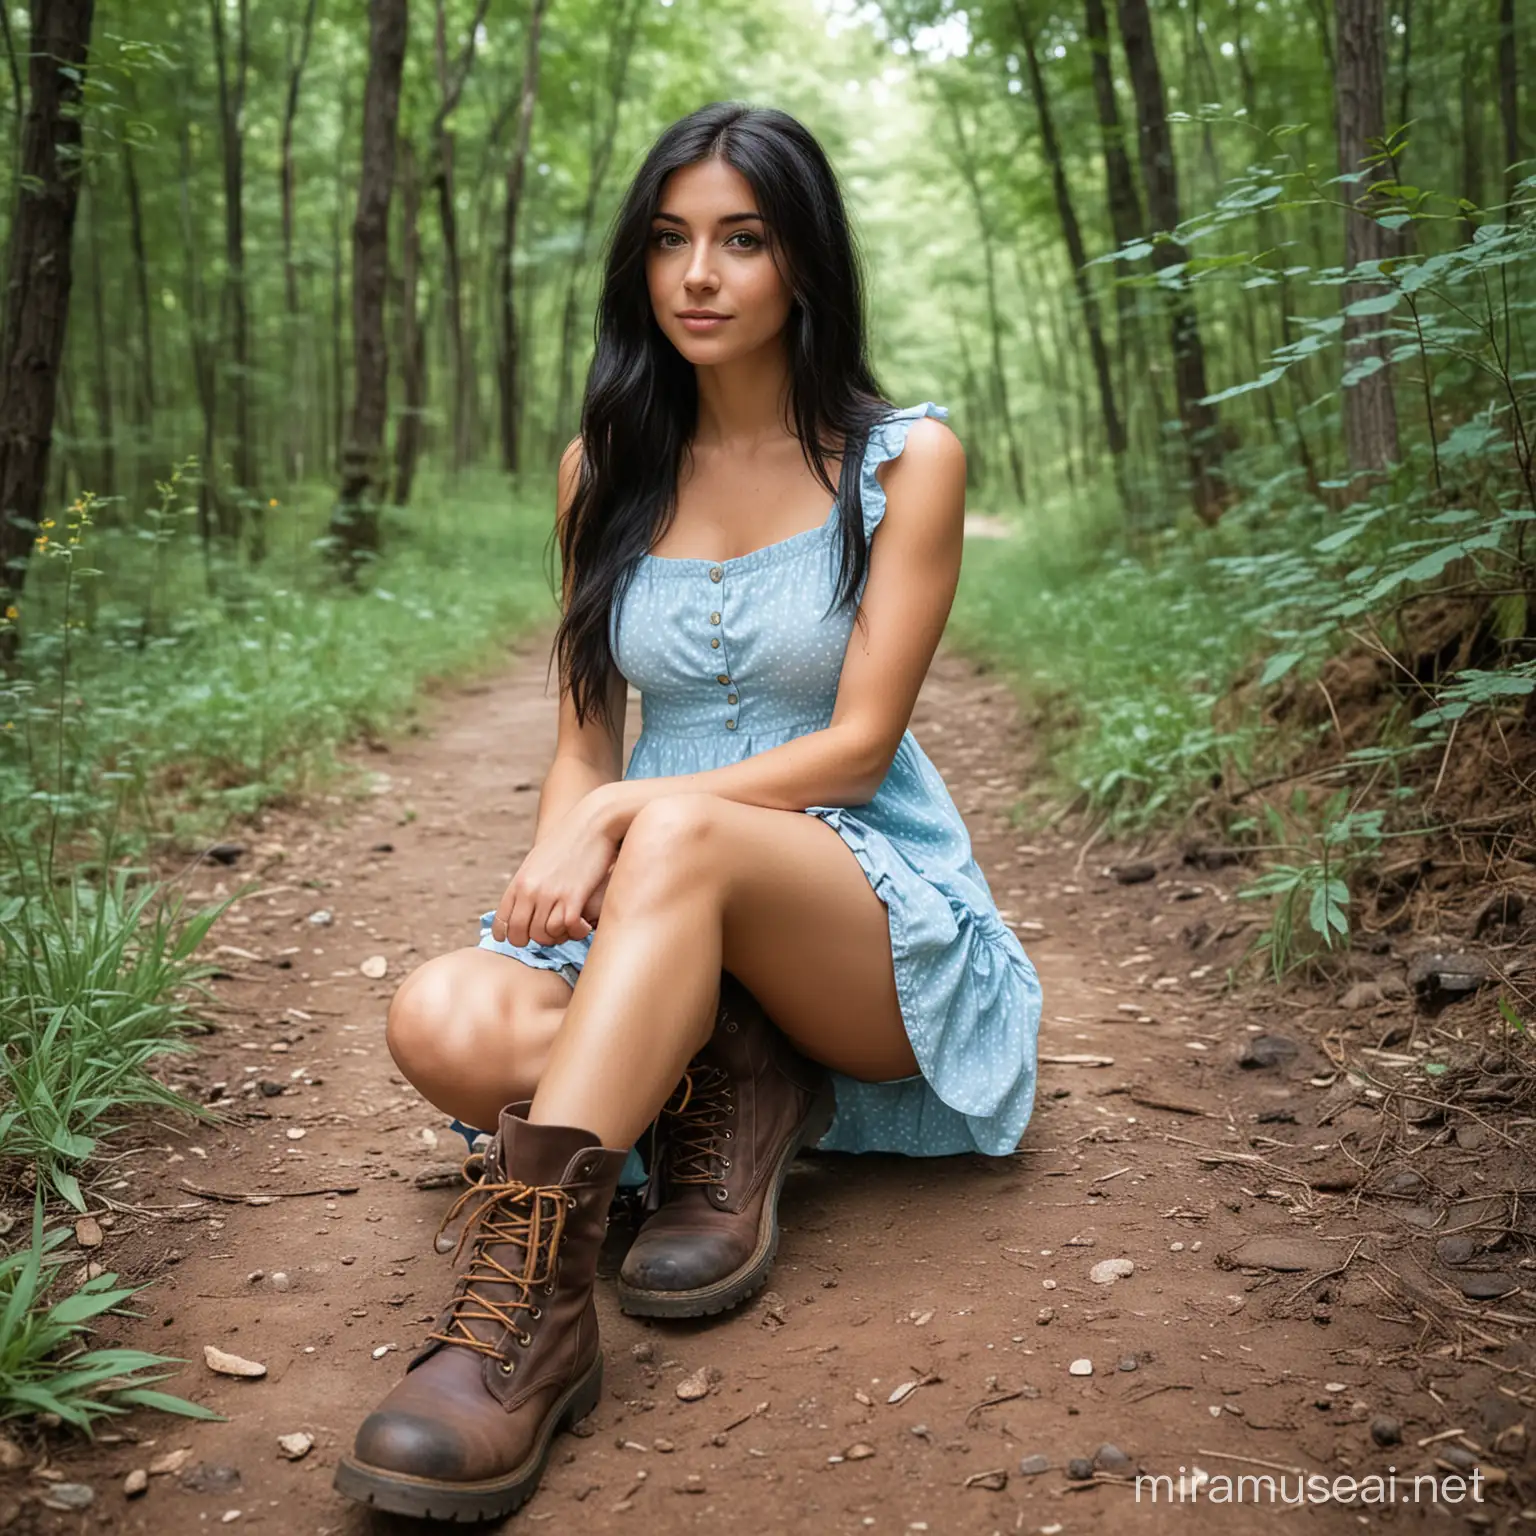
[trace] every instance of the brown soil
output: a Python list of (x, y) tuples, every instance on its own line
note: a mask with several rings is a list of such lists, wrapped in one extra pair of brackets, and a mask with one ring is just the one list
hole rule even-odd
[[(1465, 1195), (1503, 1196), (1507, 1170), (1444, 1137), (1425, 1138), (1427, 1193), (1359, 1197), (1379, 1111), (1340, 1100), (1335, 1069), (1314, 1043), (1410, 1018), (1411, 1002), (1388, 997), (1366, 1013), (1343, 1013), (1331, 1000), (1225, 990), (1258, 913), (1232, 896), (1248, 873), (1154, 852), (1155, 878), (1123, 885), (1108, 870), (1137, 856), (1045, 826), (1031, 783), (1030, 744), (1005, 684), (942, 652), (912, 721), (964, 814), (998, 902), (1037, 963), (1045, 993), (1039, 1106), (1020, 1151), (1009, 1159), (810, 1156), (798, 1162), (781, 1204), (785, 1235), (770, 1291), (727, 1318), (661, 1325), (620, 1315), (607, 1277), (598, 1286), (608, 1372), (604, 1401), (580, 1434), (558, 1440), (543, 1487), (510, 1527), (608, 1531), (923, 1532), (1245, 1531), (1275, 1510), (1198, 1502), (1152, 1507), (1123, 1472), (1071, 1480), (1065, 1464), (1111, 1442), (1148, 1473), (1360, 1475), (1452, 1469), (1469, 1455), (1498, 1483), (1488, 1504), (1399, 1504), (1384, 1519), (1433, 1530), (1511, 1523), (1531, 1496), (1522, 1434), (1536, 1372), (1523, 1336), (1528, 1292), (1469, 1302), (1437, 1267), (1428, 1226), (1460, 1226)], [(126, 1280), (154, 1282), (107, 1337), (189, 1361), (168, 1387), (229, 1416), (207, 1425), (144, 1411), (107, 1426), (96, 1448), (62, 1432), (17, 1432), (27, 1464), (0, 1479), (0, 1528), (183, 1535), (229, 1524), (315, 1534), (420, 1528), (371, 1515), (331, 1492), (331, 1470), (361, 1419), (394, 1381), (436, 1313), (452, 1272), (430, 1240), (457, 1189), (415, 1187), (424, 1166), (462, 1155), (459, 1136), (395, 1071), (381, 1039), (386, 1002), (404, 974), (431, 954), (469, 942), (526, 848), (556, 720), (538, 643), (501, 679), (436, 696), (428, 729), (357, 758), (380, 775), (371, 799), (268, 817), (236, 871), (205, 867), (193, 883), (208, 896), (258, 876), (262, 887), (220, 925), (219, 1028), (175, 1082), (202, 1098), (223, 1081), (239, 1108), (227, 1125), (141, 1125), (116, 1138), (90, 1192), (107, 1234), (95, 1256)], [(1230, 1252), (1261, 1234), (1321, 1243), (1310, 1271), (1234, 1266)], [(1518, 1203), (1486, 1267), (1529, 1281)], [(196, 1197), (180, 1184), (267, 1194), (355, 1185), (355, 1191), (250, 1205)], [(1299, 1054), (1277, 1067), (1240, 1068), (1238, 1054), (1259, 1033), (1294, 1039)], [(204, 1344), (265, 1362), (265, 1379), (234, 1381), (204, 1367)], [(1376, 1526), (1381, 1509), (1308, 1507), (1308, 1531)], [(85, 1512), (46, 1509), (43, 1471), (96, 1490)], [(180, 1447), (188, 1465), (126, 1498), (125, 1475)], [(702, 1366), (721, 1374), (702, 1401), (681, 1402), (674, 1386)], [(1124, 1256), (1136, 1271), (1109, 1286), (1089, 1281), (1093, 1264)], [(315, 1438), (303, 1460), (284, 1460), (276, 1438), (302, 1430)], [(1373, 1444), (1376, 1417), (1400, 1421), (1401, 1444)], [(282, 1083), (279, 1097), (237, 1096), (246, 1078)], [(359, 973), (375, 954), (389, 962), (382, 981)], [(1009, 824), (1020, 803), (1032, 804), (1033, 830)], [(1019, 1461), (1039, 1453), (1051, 1470), (1027, 1476)]]

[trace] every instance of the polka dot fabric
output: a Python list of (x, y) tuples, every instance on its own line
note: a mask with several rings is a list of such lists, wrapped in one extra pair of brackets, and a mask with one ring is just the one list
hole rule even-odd
[[(966, 827), (939, 774), (909, 729), (874, 799), (856, 806), (811, 805), (804, 810), (831, 825), (854, 855), (887, 910), (899, 1001), (920, 1073), (900, 1080), (872, 1084), (836, 1075), (837, 1114), (819, 1146), (828, 1150), (940, 1155), (968, 1152), (1005, 1156), (1016, 1148), (1033, 1106), (1041, 990), (1034, 966), (1001, 917), (973, 853)], [(830, 723), (853, 618), (847, 610), (823, 619), (837, 588), (838, 508), (835, 502), (822, 525), (732, 560), (644, 556), (609, 626), (619, 670), (642, 695), (642, 728), (626, 766), (625, 779), (695, 773), (732, 763)], [(928, 402), (889, 414), (872, 432), (860, 474), (865, 530), (873, 535), (886, 509), (875, 467), (900, 455), (913, 421), (947, 415), (945, 408)], [(483, 915), (479, 945), (561, 974), (574, 986), (593, 936), (552, 945), (496, 942)]]

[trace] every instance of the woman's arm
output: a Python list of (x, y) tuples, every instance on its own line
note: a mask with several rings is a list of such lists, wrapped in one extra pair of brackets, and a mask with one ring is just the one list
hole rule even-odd
[(853, 627), (843, 665), (833, 717), (828, 726), (726, 766), (692, 774), (603, 783), (589, 791), (590, 803), (582, 807), (609, 836), (621, 839), (638, 810), (653, 797), (697, 791), (770, 808), (801, 810), (811, 805), (865, 803), (874, 796), (889, 769), (948, 618), (958, 584), (963, 544), (965, 456), (956, 434), (934, 417), (913, 423), (902, 453), (876, 471), (887, 494), (887, 511), (871, 544), (869, 573), (862, 599), (868, 631)]

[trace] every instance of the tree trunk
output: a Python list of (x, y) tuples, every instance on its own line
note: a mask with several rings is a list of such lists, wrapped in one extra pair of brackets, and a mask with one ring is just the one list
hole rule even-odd
[(420, 193), (415, 154), (409, 141), (403, 138), (399, 147), (399, 176), (401, 192), (401, 251), (400, 348), (403, 394), (403, 407), (396, 430), (393, 502), (402, 507), (409, 503), (419, 456), (426, 392), (425, 369), (426, 361), (424, 332), (418, 310), (418, 292), (422, 258), (419, 222)]
[(233, 419), (233, 468), (238, 494), (230, 503), (230, 525), (237, 538), (243, 521), (240, 509), (243, 500), (254, 510), (250, 538), (250, 558), (259, 562), (265, 555), (265, 525), (254, 493), (256, 477), (250, 418), (250, 338), (247, 288), (244, 267), (243, 182), (244, 114), (249, 65), (248, 0), (238, 0), (235, 71), (231, 84), (224, 27), (225, 0), (210, 0), (221, 126), (225, 208), (225, 244)]
[[(1180, 221), (1177, 175), (1147, 0), (1117, 0), (1120, 30), (1138, 110), (1140, 155), (1151, 226), (1170, 235), (1154, 244), (1152, 263), (1159, 272), (1188, 260), (1187, 250), (1171, 236)], [(1215, 408), (1201, 403), (1207, 391), (1203, 345), (1193, 296), (1181, 278), (1167, 291), (1176, 392), (1187, 457), (1194, 511), (1207, 524), (1218, 520), (1226, 502), (1221, 470), (1223, 450)]]
[[(576, 249), (571, 255), (560, 330), (559, 382), (550, 448), (550, 459), (557, 458), (569, 433), (579, 284), (586, 258), (586, 250), (601, 191), (612, 156), (641, 10), (640, 0), (622, 0), (612, 13), (605, 80), (593, 90), (589, 142), (589, 180), (579, 225)], [(599, 122), (598, 105), (606, 109)]]
[[(1371, 151), (1368, 140), (1383, 136), (1385, 31), (1382, 0), (1336, 0), (1337, 67), (1335, 81), (1339, 174), (1358, 173)], [(1347, 462), (1352, 470), (1379, 470), (1398, 461), (1397, 421), (1385, 338), (1378, 335), (1383, 325), (1382, 316), (1346, 316), (1343, 331), (1344, 370), (1375, 369), (1356, 383), (1343, 387), (1343, 433)], [(1365, 187), (1378, 173), (1366, 168), (1363, 183), (1344, 183), (1352, 207), (1344, 215), (1344, 264), (1347, 270), (1392, 254), (1386, 231), (1370, 215), (1372, 199)], [(1380, 282), (1353, 282), (1343, 287), (1345, 307), (1381, 291)]]
[(93, 341), (93, 394), (99, 444), (97, 463), (98, 486), (102, 495), (120, 493), (115, 452), (115, 429), (109, 340), (101, 249), (101, 200), (98, 185), (87, 179), (86, 233), (89, 263)]
[(132, 146), (126, 138), (121, 142), (129, 218), (130, 247), (132, 252), (138, 310), (139, 330), (138, 387), (135, 392), (137, 421), (148, 443), (156, 401), (154, 376), (153, 319), (141, 196)]
[(517, 133), (507, 168), (501, 237), (497, 248), (495, 287), (499, 302), (500, 345), (498, 352), (499, 429), (503, 470), (512, 475), (520, 473), (520, 435), (523, 410), (518, 323), (514, 279), (514, 265), (520, 209), (537, 92), (541, 57), (541, 26), (549, 0), (532, 0), (524, 51), (524, 64), (519, 98)]
[[(72, 234), (78, 204), (82, 138), (80, 108), (95, 0), (30, 0), (29, 100), (22, 138), (22, 173), (15, 205), (0, 343), (0, 584), (0, 613), (9, 608), (24, 586), (44, 496), (72, 278)], [(0, 634), (0, 663), (13, 660), (18, 630), (10, 627)]]
[(1066, 176), (1033, 32), (1019, 0), (1014, 0), (1015, 19), (1022, 38), (1044, 152), (1051, 174), (1054, 197), (1088, 339), (1106, 442), (1112, 457), (1116, 484), (1125, 493), (1124, 466), (1126, 439), (1114, 392), (1109, 356), (1103, 336), (1099, 307), (1086, 269), (1087, 255)]
[(193, 374), (203, 423), (198, 499), (199, 534), (203, 547), (205, 569), (210, 568), (211, 546), (216, 526), (222, 526), (223, 515), (213, 472), (216, 448), (217, 381), (209, 339), (196, 228), (192, 212), (191, 187), (193, 171), (189, 120), (184, 95), (178, 104), (179, 212), (184, 258), (184, 298)]
[(1498, 94), (1503, 132), (1503, 147), (1505, 166), (1505, 199), (1512, 200), (1520, 174), (1515, 168), (1521, 156), (1518, 104), (1518, 82), (1514, 0), (1498, 0)]
[(291, 401), (285, 416), (285, 473), (290, 484), (300, 478), (307, 411), (313, 406), (313, 344), (306, 328), (301, 325), (297, 270), (294, 257), (295, 211), (295, 177), (293, 139), (302, 82), (312, 39), (317, 0), (307, 0), (296, 56), (290, 55), (280, 143), (280, 198), (285, 308), (289, 355), (298, 376), (295, 381), (302, 403)]
[(399, 101), (408, 28), (407, 0), (370, 0), (369, 66), (364, 99), (358, 203), (353, 229), (354, 406), (343, 457), (339, 497), (330, 519), (333, 556), (344, 579), (354, 583), (360, 566), (379, 552), (379, 507), (385, 492), (384, 442), (387, 411), (388, 354), (384, 318), (388, 270), (388, 217), (394, 179)]
[(329, 428), (327, 443), (333, 471), (340, 476), (344, 453), (346, 380), (345, 376), (343, 231), (345, 195), (345, 157), (341, 150), (346, 141), (350, 104), (347, 82), (344, 78), (339, 115), (340, 124), (332, 214), (331, 309), (330, 339)]

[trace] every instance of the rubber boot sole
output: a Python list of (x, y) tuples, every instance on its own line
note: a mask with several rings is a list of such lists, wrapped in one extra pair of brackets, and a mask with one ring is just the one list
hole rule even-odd
[[(469, 1523), (499, 1518), (515, 1512), (533, 1495), (540, 1483), (554, 1436), (590, 1414), (600, 1401), (603, 1376), (603, 1359), (600, 1352), (590, 1370), (560, 1397), (542, 1423), (529, 1454), (518, 1468), (497, 1478), (470, 1482), (446, 1482), (372, 1466), (345, 1453), (338, 1463), (333, 1482), (336, 1492), (381, 1511), (442, 1521)], [(500, 1412), (498, 1406), (490, 1404), (489, 1412)]]
[(629, 1315), (666, 1318), (696, 1317), (718, 1314), (740, 1305), (765, 1283), (772, 1268), (779, 1243), (778, 1199), (792, 1161), (800, 1150), (819, 1141), (829, 1127), (835, 1111), (835, 1091), (829, 1081), (818, 1096), (797, 1134), (787, 1140), (772, 1174), (759, 1225), (758, 1240), (751, 1255), (736, 1271), (706, 1286), (687, 1290), (658, 1290), (633, 1287), (618, 1278), (617, 1295), (621, 1311)]

